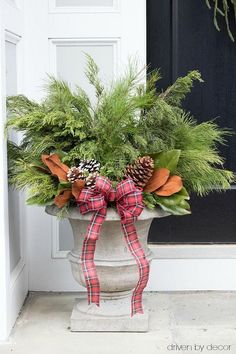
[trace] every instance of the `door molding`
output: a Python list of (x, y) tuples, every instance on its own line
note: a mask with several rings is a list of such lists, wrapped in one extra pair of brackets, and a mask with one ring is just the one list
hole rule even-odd
[(99, 37), (93, 38), (79, 37), (73, 38), (49, 38), (49, 58), (50, 62), (49, 66), (50, 70), (50, 73), (56, 76), (57, 74), (57, 65), (56, 48), (61, 45), (66, 46), (70, 46), (73, 44), (77, 46), (104, 46), (109, 45), (113, 47), (114, 52), (113, 65), (114, 75), (117, 76), (119, 57), (120, 59), (120, 37)]
[[(154, 260), (169, 259), (236, 259), (236, 244), (221, 244), (223, 245), (215, 244), (176, 244), (149, 244), (149, 248), (150, 248), (154, 255)], [(59, 243), (59, 225), (57, 220), (52, 220), (52, 259), (66, 259), (68, 254), (69, 250), (60, 250)]]
[(98, 7), (92, 6), (56, 6), (56, 0), (48, 0), (49, 8), (49, 13), (59, 14), (62, 13), (82, 13), (80, 14), (87, 13), (93, 14), (100, 13), (116, 13), (120, 11), (120, 0), (113, 0), (113, 5), (111, 6), (96, 6)]
[(154, 259), (236, 259), (236, 244), (221, 244), (223, 245), (215, 244), (150, 244), (149, 247), (154, 254)]

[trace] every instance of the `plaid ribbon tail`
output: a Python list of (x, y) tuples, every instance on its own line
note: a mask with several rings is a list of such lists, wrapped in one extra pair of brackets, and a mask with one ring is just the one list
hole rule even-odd
[(131, 253), (134, 257), (137, 263), (139, 271), (139, 279), (137, 284), (133, 292), (131, 302), (131, 317), (137, 313), (144, 314), (142, 303), (142, 297), (144, 289), (146, 286), (149, 278), (149, 274), (150, 268), (149, 262), (146, 258), (145, 253), (139, 241), (134, 222), (130, 222), (128, 223), (122, 223), (122, 227), (124, 232), (126, 242), (129, 249)]
[(111, 182), (106, 178), (101, 176), (96, 178), (96, 191), (94, 192), (87, 189), (82, 190), (77, 201), (82, 214), (93, 211), (94, 213), (90, 222), (84, 239), (81, 258), (82, 262), (82, 267), (87, 289), (88, 299), (88, 303), (95, 303), (98, 307), (100, 303), (100, 285), (94, 261), (94, 257), (96, 245), (101, 229), (103, 223), (105, 219), (107, 210), (107, 201), (116, 201), (117, 210), (120, 216), (123, 230), (126, 242), (131, 253), (134, 257), (138, 265), (139, 273), (139, 280), (132, 294), (131, 307), (131, 316), (137, 313), (143, 313), (142, 300), (143, 291), (147, 284), (149, 275), (149, 263), (145, 257), (145, 253), (139, 241), (134, 223), (136, 219), (141, 213), (143, 209), (142, 196), (142, 190), (136, 188), (131, 178), (123, 181), (118, 184), (116, 191), (113, 190)]
[(95, 264), (94, 261), (95, 250), (96, 246), (96, 242), (100, 233), (100, 230), (106, 216), (106, 206), (94, 213), (90, 222), (88, 226), (86, 234), (83, 243), (81, 259), (83, 272), (86, 284), (88, 300), (88, 304), (95, 303), (98, 307), (100, 304), (100, 286)]

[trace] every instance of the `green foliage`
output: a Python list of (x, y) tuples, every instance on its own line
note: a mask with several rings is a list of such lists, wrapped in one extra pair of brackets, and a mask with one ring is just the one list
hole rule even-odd
[(102, 84), (100, 79), (99, 78), (99, 69), (97, 65), (91, 57), (87, 54), (85, 54), (87, 59), (87, 64), (86, 75), (91, 85), (94, 86), (96, 94), (96, 97), (99, 98), (102, 94), (104, 90), (104, 86)]
[(235, 39), (230, 28), (229, 21), (229, 11), (234, 11), (234, 15), (236, 19), (236, 0), (205, 0), (207, 5), (209, 9), (213, 9), (214, 16), (213, 18), (214, 24), (217, 30), (220, 31), (220, 28), (218, 22), (218, 16), (221, 16), (225, 18), (225, 21), (228, 34), (231, 39), (234, 43)]
[(167, 197), (157, 196), (156, 194), (152, 193), (144, 193), (144, 203), (149, 209), (153, 209), (158, 205), (165, 211), (170, 214), (179, 216), (192, 214), (191, 213), (190, 208), (188, 201), (190, 198), (188, 193), (186, 189), (183, 187), (181, 191), (177, 193)]
[(169, 87), (166, 91), (161, 94), (160, 93), (160, 97), (164, 99), (168, 104), (175, 106), (180, 106), (183, 100), (186, 96), (191, 90), (193, 86), (193, 82), (196, 80), (200, 82), (203, 82), (201, 75), (197, 70), (196, 70), (189, 72), (188, 76), (178, 78), (173, 85)]
[(24, 153), (19, 151), (13, 144), (9, 144), (8, 152), (10, 157), (9, 174), (9, 183), (14, 186), (18, 190), (22, 190), (27, 188), (27, 192), (28, 196), (27, 203), (30, 204), (47, 205), (53, 202), (54, 197), (57, 192), (57, 182), (52, 176), (41, 171), (34, 167), (32, 163), (28, 162), (29, 158), (24, 159)]
[(154, 160), (154, 167), (157, 168), (162, 168), (162, 167), (166, 168), (172, 173), (174, 173), (176, 171), (178, 164), (181, 152), (181, 150), (169, 150), (171, 151), (162, 152), (152, 155), (152, 157)]
[[(122, 179), (125, 167), (139, 156), (146, 154), (154, 154), (157, 166), (166, 166), (171, 172), (181, 176), (188, 191), (193, 191), (203, 195), (214, 189), (226, 189), (234, 179), (233, 173), (222, 168), (223, 161), (218, 151), (218, 145), (225, 143), (225, 135), (230, 133), (226, 130), (220, 129), (215, 122), (207, 122), (200, 124), (181, 108), (182, 101), (192, 88), (194, 81), (202, 81), (199, 72), (195, 71), (190, 72), (187, 76), (180, 78), (164, 92), (156, 92), (157, 81), (161, 78), (158, 70), (149, 74), (146, 86), (143, 80), (145, 69), (139, 71), (136, 62), (130, 63), (125, 73), (107, 88), (100, 81), (98, 68), (91, 57), (87, 56), (88, 63), (86, 74), (89, 81), (95, 88), (96, 100), (93, 104), (86, 93), (78, 86), (72, 91), (66, 82), (49, 77), (46, 87), (47, 97), (40, 103), (36, 103), (23, 96), (9, 97), (7, 101), (9, 116), (6, 128), (23, 132), (23, 138), (19, 146), (9, 143), (9, 168), (10, 182), (20, 189), (29, 187), (29, 203), (46, 204), (51, 203), (58, 190), (58, 181), (52, 176), (43, 171), (44, 166), (40, 158), (42, 154), (58, 153), (64, 163), (70, 166), (74, 166), (82, 159), (97, 159), (101, 164), (101, 174), (108, 177), (115, 183)], [(145, 194), (145, 202), (150, 208), (160, 204), (164, 209), (176, 214), (190, 213), (186, 195), (179, 193), (167, 198)]]
[[(172, 167), (172, 172), (181, 176), (187, 189), (191, 192), (195, 192), (200, 195), (204, 195), (215, 189), (222, 190), (229, 188), (231, 183), (235, 180), (233, 172), (222, 170), (223, 160), (218, 151), (219, 144), (225, 144), (225, 137), (233, 133), (226, 129), (220, 129), (214, 121), (211, 121), (198, 124), (194, 118), (183, 110), (180, 106), (179, 96), (177, 91), (178, 100), (176, 100), (177, 106), (171, 102), (167, 104), (169, 92), (171, 92), (171, 88), (175, 86), (174, 84), (163, 93), (156, 96), (156, 101), (152, 108), (147, 113), (145, 116), (141, 117), (140, 124), (144, 129), (143, 133), (147, 142), (150, 153), (161, 152), (170, 152), (170, 150), (181, 150), (176, 171)], [(186, 78), (178, 79), (178, 86), (181, 81), (188, 92), (190, 85), (186, 85), (190, 78), (199, 78), (189, 73)], [(184, 93), (181, 89), (181, 98), (184, 98)]]
[(191, 214), (190, 207), (189, 203), (186, 201), (190, 199), (188, 194), (185, 188), (181, 188), (183, 189), (179, 192), (168, 197), (162, 197), (155, 195), (154, 196), (157, 205), (158, 205), (165, 211), (171, 214), (175, 215), (179, 215), (179, 216)]

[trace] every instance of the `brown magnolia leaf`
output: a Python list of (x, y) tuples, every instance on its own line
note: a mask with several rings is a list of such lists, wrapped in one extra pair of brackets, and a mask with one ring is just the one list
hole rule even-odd
[(76, 180), (72, 185), (72, 193), (75, 199), (77, 200), (80, 194), (82, 189), (83, 189), (85, 185), (85, 181), (83, 180)]
[(164, 168), (160, 168), (156, 170), (155, 170), (152, 176), (149, 180), (147, 184), (144, 188), (144, 191), (150, 193), (156, 191), (156, 190), (164, 185), (168, 179), (170, 174), (170, 172), (168, 169)]
[(54, 200), (55, 205), (59, 208), (61, 208), (67, 204), (67, 203), (72, 197), (72, 191), (70, 189), (66, 189), (59, 192), (61, 193), (55, 197)]
[(174, 194), (179, 192), (183, 187), (183, 183), (181, 177), (174, 175), (175, 176), (171, 176), (165, 184), (166, 185), (164, 185), (156, 191), (154, 192), (159, 196), (170, 196)]
[(53, 175), (55, 175), (60, 180), (65, 181), (69, 180), (67, 178), (67, 173), (69, 169), (69, 167), (62, 163), (60, 160), (59, 156), (57, 154), (53, 154), (51, 155), (42, 155), (41, 158), (44, 164), (48, 167), (52, 174)]

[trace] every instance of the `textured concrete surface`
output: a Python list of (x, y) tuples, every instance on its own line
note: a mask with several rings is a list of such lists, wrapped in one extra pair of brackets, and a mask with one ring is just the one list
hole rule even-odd
[(93, 304), (88, 305), (87, 298), (81, 299), (76, 299), (71, 317), (70, 325), (71, 331), (78, 332), (147, 332), (149, 328), (149, 311), (145, 309), (145, 303), (143, 303), (144, 310), (144, 314), (138, 314), (131, 317), (131, 293), (130, 296), (113, 300), (101, 299), (99, 307), (92, 303)]
[(145, 333), (71, 333), (68, 327), (69, 320), (73, 306), (74, 298), (80, 296), (76, 294), (31, 293), (28, 298), (17, 321), (16, 325), (8, 342), (0, 344), (0, 354), (7, 354), (11, 353), (20, 354), (117, 354), (142, 354), (189, 353), (236, 353), (236, 292), (199, 292), (177, 293), (146, 293), (145, 297), (150, 309), (150, 331)]

